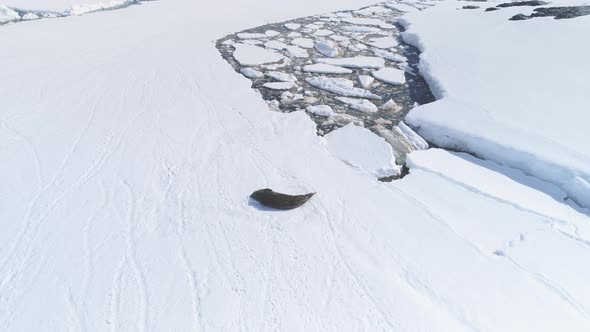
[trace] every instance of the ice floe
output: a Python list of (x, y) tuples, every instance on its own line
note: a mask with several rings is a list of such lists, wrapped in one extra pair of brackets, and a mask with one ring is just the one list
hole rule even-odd
[(345, 31), (356, 33), (378, 33), (382, 32), (382, 30), (378, 28), (365, 26), (347, 25), (341, 27), (342, 30)]
[(264, 76), (265, 75), (261, 72), (252, 68), (248, 67), (245, 67), (239, 70), (245, 77), (252, 79), (260, 78)]
[(271, 40), (266, 42), (265, 41), (264, 45), (267, 49), (268, 48), (276, 50), (281, 50), (286, 49), (288, 45), (282, 42), (275, 40)]
[(400, 112), (402, 109), (402, 107), (397, 104), (393, 99), (390, 99), (390, 100), (383, 104), (380, 108), (381, 110), (389, 112), (396, 113)]
[(405, 72), (399, 69), (395, 68), (387, 67), (388, 68), (383, 68), (373, 72), (372, 75), (377, 79), (383, 82), (394, 85), (400, 85), (405, 83)]
[(284, 24), (284, 27), (290, 30), (298, 30), (301, 26), (301, 24), (295, 23), (288, 23)]
[(234, 45), (235, 49), (233, 56), (237, 62), (244, 66), (249, 66), (277, 62), (285, 58), (279, 53), (256, 46), (245, 44), (239, 43)]
[(385, 62), (383, 58), (377, 57), (361, 56), (356, 57), (340, 58), (321, 58), (316, 61), (327, 64), (349, 68), (363, 68), (374, 69), (381, 68), (385, 66)]
[(401, 122), (390, 130), (382, 126), (376, 126), (375, 130), (377, 131), (379, 135), (385, 139), (391, 146), (398, 162), (403, 163), (405, 162), (406, 155), (413, 151), (428, 149), (428, 143), (406, 125)]
[(400, 166), (396, 165), (396, 159), (393, 153), (392, 148), (386, 141), (369, 130), (352, 124), (347, 125), (324, 136), (326, 141), (326, 145), (328, 149), (334, 156), (348, 164), (370, 174), (375, 177), (380, 178), (398, 175), (400, 172)]
[(273, 90), (289, 90), (294, 88), (297, 87), (297, 84), (293, 82), (268, 82), (270, 83), (265, 83), (262, 85), (266, 88)]
[(349, 74), (353, 72), (352, 70), (338, 66), (331, 65), (327, 64), (319, 63), (320, 64), (315, 64), (303, 66), (303, 70), (306, 72), (314, 73), (331, 74)]
[(368, 18), (360, 18), (354, 17), (356, 18), (344, 18), (343, 21), (344, 22), (353, 24), (358, 25), (377, 26), (382, 29), (393, 29), (396, 27), (395, 26), (387, 23), (382, 20), (378, 19)]
[(335, 113), (331, 106), (327, 105), (311, 105), (307, 107), (306, 106), (306, 111), (317, 116), (329, 117), (334, 115)]
[(365, 16), (382, 15), (387, 15), (391, 14), (391, 9), (386, 8), (381, 6), (372, 6), (359, 10), (355, 11), (356, 14)]
[(334, 34), (334, 32), (330, 30), (322, 29), (321, 29), (314, 32), (313, 31), (313, 35), (320, 37), (323, 37), (328, 36)]
[(328, 41), (322, 41), (315, 43), (314, 48), (318, 51), (323, 55), (331, 58), (335, 57), (339, 55), (340, 51), (338, 47), (334, 42)]
[(258, 33), (238, 33), (237, 36), (240, 39), (266, 39), (268, 36), (266, 34)]
[(376, 48), (373, 48), (372, 51), (376, 56), (395, 62), (406, 62), (407, 60), (405, 57), (399, 54)]
[(354, 82), (348, 79), (344, 78), (336, 78), (320, 76), (318, 77), (312, 77), (306, 78), (306, 82), (315, 87), (319, 89), (334, 93), (340, 95), (348, 97), (356, 97), (361, 98), (374, 99), (378, 100), (382, 98), (376, 95), (367, 90), (359, 88), (354, 87)]
[(335, 99), (343, 103), (348, 105), (354, 110), (365, 113), (374, 113), (378, 111), (378, 107), (375, 104), (368, 100), (364, 99), (360, 99), (344, 97), (335, 97)]
[(382, 49), (387, 49), (395, 47), (399, 45), (398, 41), (393, 37), (381, 37), (377, 38), (374, 38), (369, 41), (368, 44), (374, 47), (376, 47)]
[(291, 74), (285, 73), (283, 72), (271, 71), (266, 73), (266, 76), (280, 82), (295, 82), (297, 81), (297, 77)]
[(309, 38), (296, 38), (291, 41), (292, 45), (293, 44), (303, 48), (313, 48), (314, 46), (314, 40)]
[(373, 83), (374, 82), (374, 78), (372, 76), (364, 75), (359, 75), (358, 80), (359, 78), (359, 82), (364, 89), (369, 89)]
[(297, 46), (290, 45), (285, 48), (291, 56), (298, 58), (307, 58), (309, 57), (309, 53), (305, 49), (298, 46)]
[(273, 37), (278, 36), (282, 33), (279, 32), (274, 30), (267, 30), (266, 32), (265, 30), (265, 35), (269, 37)]

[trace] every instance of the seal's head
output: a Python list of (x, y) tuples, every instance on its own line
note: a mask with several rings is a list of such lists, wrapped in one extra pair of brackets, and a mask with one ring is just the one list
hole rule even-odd
[(261, 189), (254, 192), (250, 195), (251, 198), (256, 200), (259, 201), (268, 194), (273, 192), (274, 191), (268, 188), (264, 188), (266, 189)]

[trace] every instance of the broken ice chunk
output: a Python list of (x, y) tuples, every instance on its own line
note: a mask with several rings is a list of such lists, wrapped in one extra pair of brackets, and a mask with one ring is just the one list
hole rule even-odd
[(401, 121), (399, 125), (394, 127), (390, 130), (380, 126), (376, 126), (376, 129), (380, 136), (384, 138), (391, 146), (398, 162), (405, 163), (405, 159), (407, 154), (412, 151), (428, 149), (428, 145), (424, 140), (424, 139), (417, 134)]
[(378, 28), (373, 27), (363, 26), (346, 25), (341, 27), (342, 30), (345, 31), (357, 33), (378, 33), (382, 32), (382, 30)]
[(240, 39), (263, 39), (267, 37), (267, 35), (259, 33), (238, 33), (237, 36)]
[(355, 11), (355, 13), (366, 16), (379, 15), (387, 15), (391, 14), (391, 9), (386, 8), (379, 6), (371, 6), (373, 7), (369, 7), (359, 10)]
[(322, 29), (315, 31), (313, 34), (316, 36), (321, 37), (328, 36), (335, 33), (333, 31), (324, 29)]
[(269, 37), (274, 37), (280, 35), (280, 32), (273, 30), (267, 30), (266, 32), (265, 30), (265, 35)]
[(367, 46), (363, 44), (357, 43), (358, 44), (353, 44), (348, 46), (348, 49), (353, 52), (359, 52), (364, 50), (368, 48)]
[(306, 72), (316, 73), (329, 74), (349, 74), (353, 72), (352, 70), (345, 68), (342, 67), (325, 64), (319, 63), (321, 64), (316, 64), (308, 65), (304, 66), (303, 70)]
[(283, 59), (282, 55), (276, 52), (252, 45), (244, 44), (234, 44), (235, 50), (233, 56), (240, 65), (246, 66), (263, 64), (277, 62)]
[(273, 40), (263, 43), (266, 48), (268, 48), (276, 50), (281, 50), (285, 49), (288, 45), (279, 41)]
[(352, 124), (346, 126), (336, 130), (324, 136), (328, 150), (336, 157), (348, 164), (358, 168), (378, 178), (400, 175), (400, 166), (396, 165), (396, 159), (393, 153), (392, 148), (386, 141), (369, 130)]
[(380, 49), (376, 48), (375, 48), (371, 50), (376, 56), (381, 57), (388, 60), (401, 63), (406, 61), (406, 58), (399, 54), (394, 53)]
[(276, 90), (288, 90), (293, 88), (297, 86), (298, 85), (293, 82), (270, 82), (272, 83), (267, 83), (263, 84), (264, 87), (269, 89)]
[(339, 52), (340, 52), (338, 47), (334, 42), (328, 41), (322, 41), (324, 42), (319, 42), (315, 43), (315, 49), (320, 52), (324, 56), (332, 58), (338, 56)]
[(298, 58), (305, 58), (309, 57), (309, 56), (308, 52), (304, 49), (298, 46), (287, 46), (285, 49), (288, 51), (291, 56)]
[(318, 116), (329, 117), (335, 114), (335, 113), (332, 108), (328, 105), (315, 105), (311, 106), (311, 105), (306, 108), (306, 111), (310, 113)]
[(297, 79), (294, 75), (286, 73), (274, 71), (273, 71), (266, 73), (266, 76), (280, 82), (295, 82), (298, 80)]
[(306, 38), (296, 38), (291, 41), (292, 45), (293, 44), (303, 48), (313, 48), (314, 46), (314, 42), (312, 39)]
[(295, 23), (286, 23), (285, 22), (284, 27), (290, 30), (298, 30), (301, 26), (301, 24)]
[(368, 100), (364, 99), (359, 99), (344, 97), (335, 97), (335, 99), (343, 103), (348, 105), (353, 109), (360, 112), (367, 113), (374, 113), (378, 111), (378, 110), (377, 106)]
[(330, 58), (326, 58), (318, 59), (317, 62), (350, 68), (365, 68), (374, 69), (381, 68), (385, 66), (385, 60), (379, 57), (357, 56), (359, 57), (340, 58), (334, 59)]
[(381, 37), (379, 38), (374, 38), (370, 40), (368, 44), (375, 47), (382, 49), (386, 49), (398, 46), (399, 45), (397, 41), (394, 37)]
[(374, 82), (374, 78), (372, 76), (364, 75), (360, 75), (358, 78), (361, 85), (364, 89), (369, 89), (373, 83)]
[(380, 107), (381, 110), (389, 112), (396, 113), (402, 110), (402, 108), (392, 99), (389, 100)]
[(263, 76), (263, 73), (252, 68), (246, 67), (245, 67), (240, 70), (241, 74), (248, 78), (253, 79), (259, 78)]
[(366, 98), (371, 99), (375, 99), (379, 100), (381, 97), (370, 92), (370, 91), (363, 89), (354, 87), (354, 84), (351, 80), (343, 78), (337, 78), (325, 77), (322, 76), (318, 77), (312, 77), (306, 79), (307, 83), (317, 88), (330, 92), (344, 96), (351, 97)]
[(405, 72), (396, 68), (386, 67), (388, 68), (383, 68), (372, 73), (375, 78), (383, 82), (394, 85), (400, 85), (405, 83)]
[(395, 29), (395, 25), (388, 24), (382, 20), (378, 19), (368, 18), (345, 18), (341, 21), (348, 23), (359, 25), (373, 26), (377, 26), (383, 29)]

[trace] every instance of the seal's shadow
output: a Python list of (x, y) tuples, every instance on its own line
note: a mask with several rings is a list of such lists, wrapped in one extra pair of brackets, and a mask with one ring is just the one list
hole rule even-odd
[(268, 212), (286, 212), (289, 210), (286, 210), (278, 209), (262, 205), (262, 204), (252, 198), (248, 198), (248, 205), (258, 210)]

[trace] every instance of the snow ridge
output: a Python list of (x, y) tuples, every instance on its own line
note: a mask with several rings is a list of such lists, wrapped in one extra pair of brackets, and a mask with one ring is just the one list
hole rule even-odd
[[(509, 89), (500, 81), (496, 82), (502, 72), (511, 75), (507, 81), (526, 84), (526, 75), (535, 75), (537, 68), (526, 63), (519, 67), (509, 61), (502, 62), (505, 68), (501, 68), (490, 55), (505, 47), (512, 47), (525, 54), (525, 44), (510, 43), (497, 36), (498, 30), (490, 28), (497, 24), (495, 16), (483, 16), (486, 20), (475, 23), (478, 18), (465, 16), (455, 9), (452, 1), (423, 12), (411, 13), (398, 21), (407, 29), (402, 34), (403, 40), (421, 50), (419, 69), (438, 101), (415, 108), (407, 116), (407, 122), (417, 129), (419, 134), (439, 146), (467, 152), (518, 169), (559, 186), (577, 204), (586, 208), (590, 207), (590, 150), (579, 138), (585, 136), (583, 126), (578, 124), (587, 122), (587, 116), (583, 110), (589, 103), (580, 87), (587, 83), (582, 80), (583, 74), (576, 75), (576, 81), (561, 83), (562, 89), (550, 94), (562, 94), (553, 99), (534, 97), (531, 91), (541, 90), (544, 86), (532, 81), (536, 88), (530, 88), (520, 95), (517, 88)], [(453, 53), (454, 47), (441, 48), (441, 44), (460, 43), (461, 38), (476, 38), (500, 44), (496, 46), (479, 46), (476, 60), (478, 65), (493, 68), (497, 70), (483, 70), (473, 65), (466, 59), (463, 66), (470, 66), (472, 73), (462, 69), (457, 61), (462, 58), (460, 54)], [(455, 24), (461, 35), (452, 40), (448, 38), (451, 27), (446, 35), (424, 22), (442, 19)], [(517, 25), (509, 25), (520, 37), (531, 37), (533, 47), (544, 44), (544, 39)], [(557, 55), (546, 51), (538, 63), (549, 63), (558, 60)], [(579, 59), (590, 57), (590, 49), (587, 45), (575, 54)], [(571, 25), (558, 26), (566, 34), (584, 30)], [(558, 109), (564, 113), (559, 115), (554, 123), (542, 119)], [(542, 77), (559, 79), (564, 69), (549, 73)], [(590, 73), (590, 67), (575, 65), (572, 70)], [(515, 111), (519, 117), (519, 123), (511, 122), (511, 115)], [(503, 97), (496, 100), (489, 100), (489, 95), (495, 93)], [(569, 99), (569, 106), (554, 100)], [(473, 31), (464, 31), (463, 25), (473, 26)], [(587, 20), (579, 20), (579, 24), (590, 27)], [(477, 33), (490, 35), (484, 38)]]

